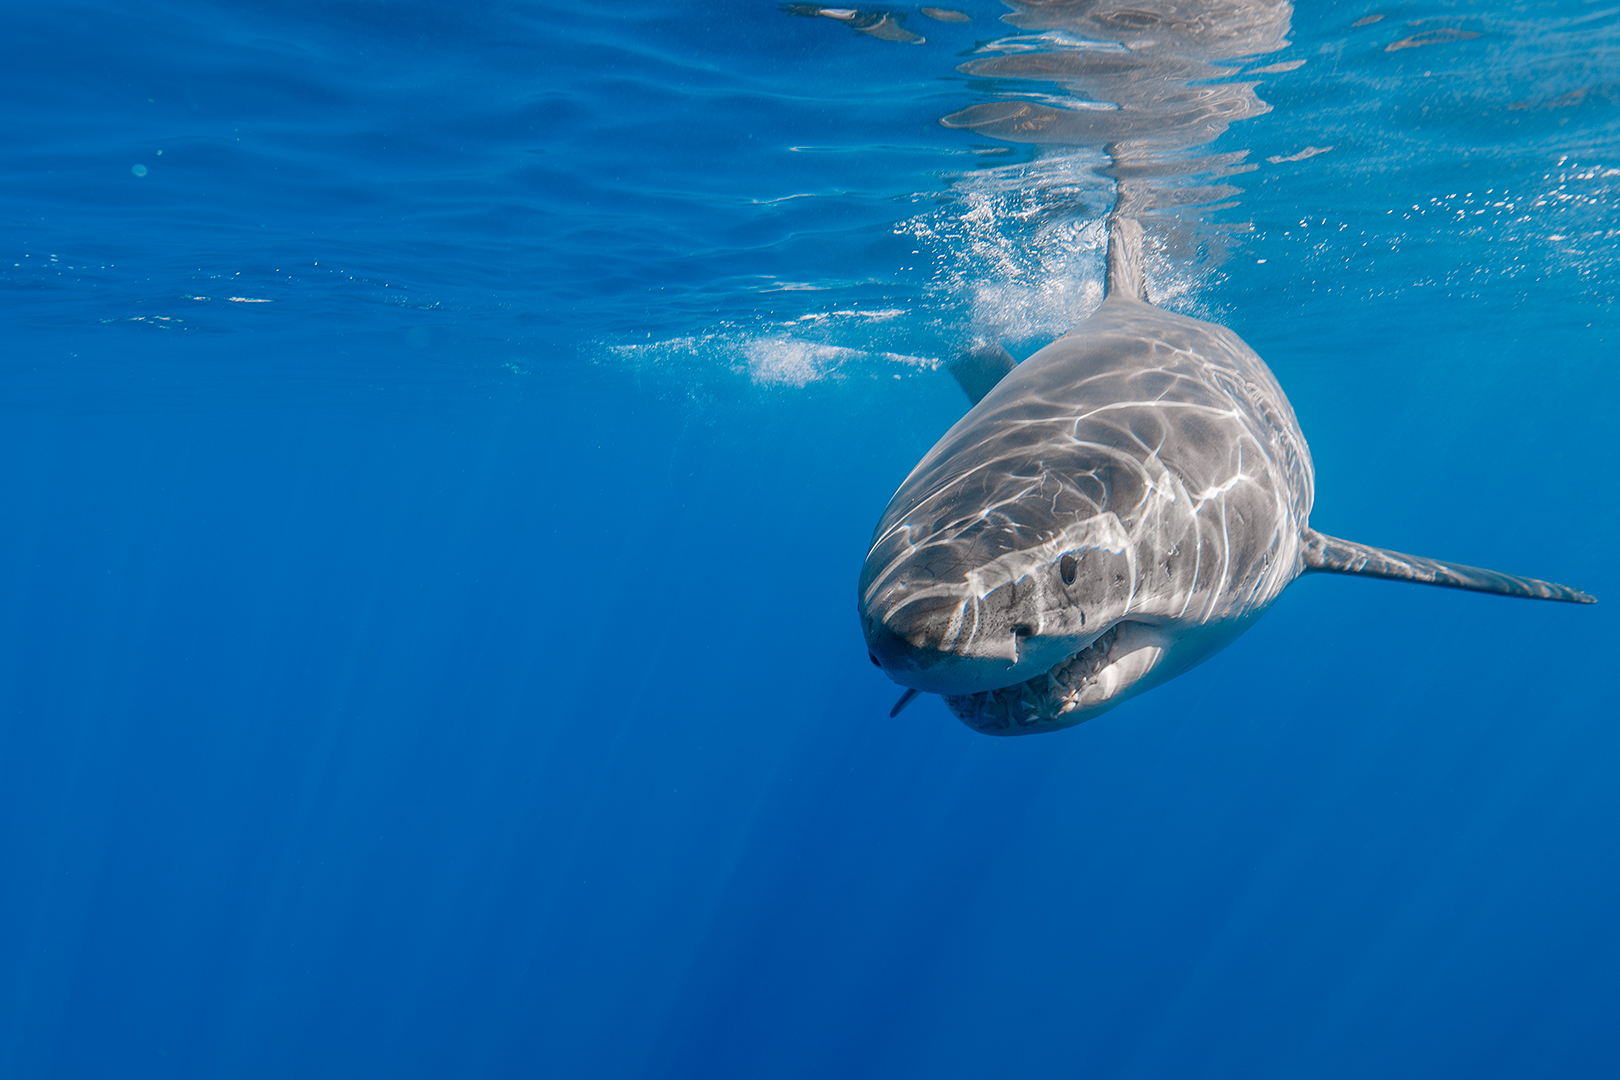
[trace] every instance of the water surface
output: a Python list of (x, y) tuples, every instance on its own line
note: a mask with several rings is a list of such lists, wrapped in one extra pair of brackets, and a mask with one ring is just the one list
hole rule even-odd
[[(189, 2), (20, 8), (5, 39), (0, 288), (8, 330), (0, 373), (0, 876), (0, 1072), (16, 1077), (815, 1076), (1574, 1076), (1612, 1072), (1620, 987), (1620, 815), (1612, 536), (1620, 206), (1620, 14), (1592, 3), (1208, 8), (1247, 33), (1212, 44), (1185, 28), (1100, 27), (1103, 7), (964, 3), (965, 23), (876, 8), (920, 44), (769, 4), (216, 4)], [(1347, 579), (1307, 578), (1215, 662), (1070, 733), (1014, 741), (977, 736), (928, 699), (889, 721), (896, 688), (868, 663), (853, 610), (855, 575), (887, 496), (966, 403), (939, 363), (981, 337), (1026, 356), (1099, 302), (1103, 218), (1121, 196), (1149, 227), (1156, 301), (1233, 327), (1272, 364), (1300, 416), (1318, 467), (1315, 525), (1338, 536), (1576, 584), (1605, 601), (1588, 610)], [(1192, 99), (1225, 119), (1164, 137), (1159, 112)], [(1061, 140), (995, 126), (1034, 105), (1068, 125)]]

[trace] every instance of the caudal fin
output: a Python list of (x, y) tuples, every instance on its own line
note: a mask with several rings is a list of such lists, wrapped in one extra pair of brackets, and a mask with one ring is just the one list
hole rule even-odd
[(1374, 577), (1510, 596), (1588, 604), (1596, 602), (1594, 597), (1563, 585), (1402, 554), (1334, 538), (1306, 529), (1303, 557), (1308, 572), (1314, 571)]
[(1122, 297), (1148, 302), (1143, 265), (1143, 229), (1135, 219), (1115, 215), (1109, 219), (1105, 296), (1109, 298)]

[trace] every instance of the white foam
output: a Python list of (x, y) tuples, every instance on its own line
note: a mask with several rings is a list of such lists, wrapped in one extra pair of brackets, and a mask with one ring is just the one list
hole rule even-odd
[[(1103, 301), (1107, 216), (1116, 201), (1115, 180), (1096, 171), (1109, 160), (1098, 150), (1049, 151), (1031, 161), (972, 170), (957, 177), (948, 193), (918, 194), (936, 207), (895, 227), (895, 234), (912, 238), (933, 263), (933, 278), (923, 289), (923, 303), (860, 306), (847, 299), (815, 298), (818, 293), (870, 288), (871, 282), (778, 281), (760, 292), (774, 294), (776, 310), (748, 323), (724, 323), (700, 334), (607, 346), (609, 353), (631, 368), (661, 368), (678, 377), (700, 382), (724, 371), (746, 376), (754, 386), (794, 389), (849, 376), (896, 377), (936, 370), (942, 360), (984, 340), (1028, 350), (1058, 338), (1083, 320)], [(1155, 234), (1149, 223), (1148, 284), (1154, 303), (1203, 318), (1220, 314), (1199, 310), (1211, 270), (1185, 235)]]
[(1085, 151), (1049, 155), (1028, 163), (1011, 164), (969, 173), (955, 182), (953, 198), (933, 212), (908, 221), (898, 230), (926, 244), (934, 256), (937, 270), (931, 292), (940, 307), (967, 308), (967, 336), (998, 341), (1028, 341), (1058, 337), (1090, 313), (1103, 300), (1103, 257), (1106, 247), (1106, 229), (1102, 216), (1113, 201), (1113, 181), (1093, 171), (1107, 160), (1100, 154)]
[[(916, 372), (937, 370), (941, 361), (936, 358), (886, 350), (854, 348), (777, 331), (728, 328), (727, 332), (684, 336), (640, 343), (607, 346), (606, 352), (628, 367), (647, 369), (661, 368), (674, 373), (726, 370), (745, 375), (755, 386), (777, 388), (802, 388), (815, 383), (860, 372), (875, 376), (895, 374), (895, 365)], [(882, 313), (826, 313), (827, 319), (836, 314), (869, 316)], [(894, 315), (905, 314), (896, 308)]]
[(748, 343), (744, 350), (751, 379), (757, 384), (765, 386), (788, 386), (801, 388), (835, 373), (846, 362), (857, 360), (866, 355), (858, 350), (835, 346), (822, 345), (786, 337), (757, 339)]

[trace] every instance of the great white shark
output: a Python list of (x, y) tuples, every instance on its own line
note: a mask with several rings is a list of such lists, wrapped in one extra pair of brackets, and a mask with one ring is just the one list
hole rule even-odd
[(1081, 723), (1204, 662), (1239, 636), (1303, 573), (1322, 572), (1378, 577), (1528, 598), (1592, 604), (1593, 597), (1562, 585), (1398, 553), (1326, 536), (1309, 527), (1315, 480), (1307, 443), (1281, 386), (1261, 358), (1230, 329), (1156, 308), (1146, 298), (1140, 225), (1128, 217), (1110, 221), (1105, 300), (1088, 319), (1020, 364), (996, 346), (979, 349), (952, 368), (975, 404), (920, 461), (893, 496), (874, 533), (859, 582), (859, 611), (871, 659), (906, 690), (894, 713), (920, 692), (940, 694), (954, 714), (979, 732), (1008, 736), (1053, 731)]

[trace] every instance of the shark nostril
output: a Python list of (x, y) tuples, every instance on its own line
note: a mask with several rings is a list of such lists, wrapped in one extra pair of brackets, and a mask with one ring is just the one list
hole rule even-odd
[(1030, 637), (1034, 634), (1034, 630), (1029, 624), (1022, 623), (1012, 625), (1011, 629), (1014, 635), (1020, 638)]
[(1077, 575), (1078, 559), (1071, 553), (1065, 553), (1060, 560), (1059, 567), (1061, 579), (1066, 586), (1073, 585)]

